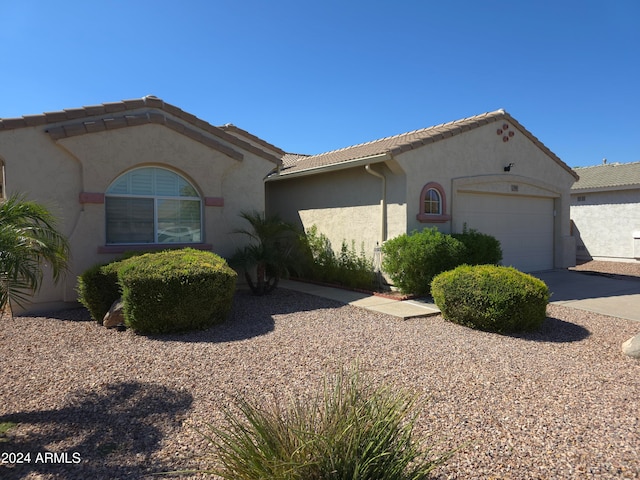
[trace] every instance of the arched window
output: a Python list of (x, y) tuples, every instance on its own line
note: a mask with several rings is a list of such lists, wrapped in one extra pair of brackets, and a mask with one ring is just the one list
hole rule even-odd
[(106, 221), (106, 244), (198, 243), (202, 242), (202, 201), (193, 185), (181, 176), (169, 170), (155, 167), (146, 167), (130, 171), (115, 180), (108, 189), (105, 195)]
[(429, 215), (440, 215), (442, 212), (441, 208), (442, 206), (442, 201), (440, 193), (434, 188), (429, 188), (425, 194), (423, 209), (422, 213)]
[(441, 185), (435, 182), (428, 182), (422, 189), (420, 197), (419, 212), (416, 219), (422, 223), (442, 223), (448, 221), (451, 217), (446, 212), (446, 198), (444, 190)]

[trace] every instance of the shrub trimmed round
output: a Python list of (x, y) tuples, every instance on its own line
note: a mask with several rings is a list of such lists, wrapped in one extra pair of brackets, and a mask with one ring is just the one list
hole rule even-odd
[(385, 242), (382, 248), (383, 255), (382, 270), (389, 275), (394, 285), (404, 293), (419, 295), (428, 294), (433, 277), (442, 272), (451, 269), (464, 262), (466, 248), (463, 243), (448, 235), (443, 234), (434, 227), (398, 236)]
[(99, 264), (88, 269), (79, 276), (77, 285), (78, 299), (87, 309), (94, 320), (101, 325), (105, 315), (108, 312), (114, 301), (120, 298), (120, 288), (118, 284), (117, 271), (119, 267), (119, 262), (114, 262), (105, 265)]
[(545, 283), (539, 279), (510, 267), (487, 265), (472, 266), (462, 265), (452, 270), (442, 273), (434, 278), (431, 285), (431, 293), (444, 318), (458, 324), (481, 330), (502, 333), (510, 333), (522, 331), (532, 331), (540, 328), (546, 317), (546, 308), (549, 298), (549, 290)]
[(213, 253), (188, 248), (146, 254), (129, 259), (118, 271), (118, 279), (121, 287), (124, 307), (125, 324), (138, 333), (151, 334), (181, 332), (207, 328), (226, 319), (231, 308), (236, 285), (236, 272), (228, 266), (225, 260)]

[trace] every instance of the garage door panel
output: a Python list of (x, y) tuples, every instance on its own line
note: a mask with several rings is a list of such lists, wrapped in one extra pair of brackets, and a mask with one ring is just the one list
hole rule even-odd
[(553, 268), (553, 199), (548, 198), (466, 193), (459, 193), (456, 199), (454, 215), (457, 225), (461, 226), (465, 224), (469, 228), (494, 236), (501, 242), (504, 265), (511, 265), (523, 271), (535, 271)]

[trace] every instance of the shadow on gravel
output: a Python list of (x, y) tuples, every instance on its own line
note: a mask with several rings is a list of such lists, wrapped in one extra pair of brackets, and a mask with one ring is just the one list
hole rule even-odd
[(581, 326), (553, 317), (547, 317), (544, 322), (540, 330), (536, 332), (531, 332), (509, 335), (509, 336), (526, 340), (539, 342), (558, 343), (562, 343), (577, 342), (585, 339), (590, 336), (590, 331)]
[(93, 321), (87, 309), (83, 307), (78, 307), (58, 311), (40, 312), (36, 314), (21, 315), (25, 318), (46, 318), (64, 321), (82, 322), (89, 321)]
[(231, 313), (225, 322), (214, 326), (204, 331), (197, 331), (178, 334), (148, 336), (149, 339), (160, 341), (196, 342), (209, 342), (214, 343), (240, 341), (268, 334), (274, 330), (275, 326), (274, 316), (290, 314), (307, 311), (338, 308), (345, 305), (335, 301), (284, 289), (278, 289), (266, 296), (256, 296), (245, 290), (241, 290), (236, 293)]
[[(10, 431), (0, 446), (0, 452), (6, 456), (10, 453), (30, 453), (30, 463), (14, 464), (0, 464), (0, 479), (18, 479), (30, 475), (47, 475), (61, 479), (142, 478), (153, 473), (174, 470), (175, 466), (164, 465), (156, 460), (151, 462), (150, 455), (159, 448), (164, 436), (173, 435), (181, 425), (185, 414), (193, 402), (193, 397), (188, 392), (167, 388), (158, 384), (128, 382), (103, 385), (91, 391), (81, 390), (69, 395), (63, 408), (49, 410), (22, 412), (0, 416), (0, 421), (20, 424)], [(36, 426), (37, 432), (31, 431), (30, 425)]]

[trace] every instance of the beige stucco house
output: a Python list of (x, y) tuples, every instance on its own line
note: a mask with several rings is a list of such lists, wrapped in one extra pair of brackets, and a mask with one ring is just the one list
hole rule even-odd
[(579, 176), (508, 113), (499, 109), (493, 112), (313, 156), (285, 155), (283, 169), (269, 176), (266, 181), (267, 209), (305, 228), (316, 225), (319, 231), (327, 235), (334, 246), (339, 247), (343, 240), (364, 242), (366, 252), (371, 252), (386, 240), (403, 233), (434, 226), (446, 233), (462, 231), (465, 226), (498, 237), (503, 247), (503, 263), (528, 272), (567, 267), (575, 264), (575, 243), (570, 231), (570, 188)]
[(434, 225), (444, 232), (460, 232), (465, 227), (494, 235), (503, 243), (504, 263), (528, 271), (571, 266), (575, 261), (575, 243), (570, 231), (570, 188), (578, 176), (509, 114), (502, 110), (314, 156), (290, 154), (233, 125), (216, 127), (151, 95), (144, 98), (0, 120), (0, 157), (2, 196), (21, 193), (48, 206), (60, 220), (60, 230), (70, 239), (72, 259), (66, 280), (56, 286), (47, 281), (28, 309), (34, 311), (56, 308), (75, 301), (77, 276), (92, 265), (110, 261), (127, 251), (186, 246), (210, 250), (228, 258), (245, 240), (233, 231), (244, 226), (239, 212), (254, 210), (276, 213), (306, 229), (315, 224), (338, 249), (343, 240), (363, 244), (370, 257), (382, 242), (399, 234)]
[(577, 244), (577, 260), (640, 261), (640, 162), (622, 164), (615, 163), (579, 168), (575, 169), (581, 178), (571, 188), (571, 217), (573, 224), (573, 231)]
[(28, 309), (35, 311), (58, 307), (77, 298), (75, 289), (77, 276), (90, 266), (113, 259), (125, 251), (139, 249), (149, 250), (184, 245), (213, 251), (223, 256), (229, 256), (244, 239), (231, 232), (244, 226), (238, 215), (243, 210), (265, 210), (263, 179), (280, 165), (283, 151), (233, 126), (216, 127), (154, 97), (150, 96), (140, 99), (0, 120), (0, 159), (2, 170), (2, 194), (24, 193), (28, 198), (46, 204), (60, 220), (59, 227), (71, 242), (71, 268), (64, 281), (56, 286), (47, 281)]

